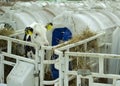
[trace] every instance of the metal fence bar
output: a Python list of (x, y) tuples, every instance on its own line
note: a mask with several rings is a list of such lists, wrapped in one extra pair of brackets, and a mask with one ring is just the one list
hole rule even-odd
[(43, 63), (46, 64), (54, 64), (59, 62), (59, 59), (54, 59), (56, 60), (44, 60)]
[(4, 57), (1, 53), (0, 56), (0, 72), (1, 70), (0, 75), (0, 83), (4, 83), (4, 67), (3, 60), (4, 62)]
[[(40, 68), (40, 86), (49, 85), (59, 86), (63, 86), (63, 76), (62, 65), (61, 65), (63, 61), (62, 56), (63, 58), (63, 52), (59, 51), (56, 51), (58, 52), (54, 54), (60, 53), (59, 54), (59, 55), (57, 59), (53, 60), (47, 60), (44, 58), (41, 58), (40, 65), (41, 63)], [(50, 81), (48, 81), (44, 80), (44, 76), (45, 70), (44, 72), (45, 66), (46, 65), (50, 64), (48, 65), (53, 64), (57, 64), (55, 63), (59, 64), (58, 68), (59, 66), (59, 77), (57, 79)], [(45, 54), (44, 50), (45, 51), (46, 50), (51, 50), (51, 52), (53, 48), (51, 47), (46, 47), (42, 46), (42, 50), (41, 48), (42, 52), (41, 50), (39, 54), (41, 57), (43, 57)], [(42, 71), (41, 72), (41, 70), (42, 70)], [(43, 56), (42, 56), (42, 55), (43, 55)]]
[(16, 64), (14, 62), (6, 61), (4, 59), (3, 63), (11, 66), (14, 66)]
[(80, 76), (77, 76), (77, 86), (81, 86), (81, 81)]
[[(36, 46), (35, 51), (36, 49), (35, 56), (35, 73), (37, 76), (35, 78), (35, 86), (40, 86), (39, 81), (40, 83), (39, 78), (39, 64), (40, 60), (39, 55), (39, 50)], [(42, 56), (41, 58), (43, 58)]]
[[(120, 55), (112, 54), (108, 54), (94, 53), (87, 53), (83, 52), (85, 53), (79, 52), (67, 52), (69, 51), (65, 52), (65, 58), (66, 64), (65, 62), (65, 67), (67, 67), (65, 71), (65, 81), (66, 81), (64, 85), (67, 86), (68, 86), (68, 77), (69, 75), (73, 75), (77, 76), (77, 86), (81, 86), (79, 82), (80, 78), (87, 78), (91, 81), (89, 81), (89, 86), (116, 86), (116, 82), (118, 78), (118, 81), (120, 79), (120, 75), (110, 74), (104, 74), (104, 59), (106, 58), (110, 59), (115, 58), (120, 59)], [(91, 72), (91, 75), (83, 76), (80, 74), (79, 76), (78, 71), (72, 71), (74, 70), (70, 71), (69, 70), (68, 68), (67, 70), (69, 62), (69, 58), (70, 56), (74, 56), (75, 57), (76, 55), (76, 58), (80, 58), (82, 55), (82, 57), (86, 57), (86, 56), (90, 58), (100, 58), (98, 59), (99, 61), (99, 72), (97, 73)], [(111, 84), (106, 83), (108, 84), (98, 83), (93, 82), (93, 79), (92, 79), (93, 77), (104, 78), (113, 79), (113, 83)], [(92, 80), (90, 80), (91, 78)]]
[[(69, 71), (69, 56), (81, 56), (93, 58), (97, 56), (99, 57), (103, 57), (104, 56), (106, 58), (118, 58), (118, 55), (114, 56), (116, 55), (110, 55), (95, 53), (86, 53), (70, 52), (65, 52), (65, 58), (63, 55), (63, 52), (56, 52), (59, 56), (59, 58), (58, 59), (54, 61), (50, 60), (51, 61), (47, 60), (44, 60), (44, 56), (45, 54), (44, 52), (45, 48), (43, 47), (41, 51), (38, 51), (37, 47), (33, 43), (27, 42), (25, 42), (21, 40), (11, 38), (2, 36), (0, 36), (0, 39), (3, 39), (8, 41), (8, 45), (11, 45), (9, 46), (8, 47), (8, 51), (9, 53), (2, 52), (2, 54), (4, 54), (6, 56), (14, 58), (18, 60), (21, 60), (35, 64), (35, 67), (36, 73), (39, 73), (39, 69), (40, 71), (40, 76), (39, 74), (40, 80), (40, 84), (37, 84), (39, 83), (39, 79), (37, 77), (36, 81), (37, 85), (36, 83), (36, 86), (40, 85), (38, 86), (44, 86), (45, 83), (52, 83), (49, 81), (46, 82), (44, 79), (44, 66), (45, 64), (49, 64), (54, 63), (54, 64), (58, 62), (60, 64), (59, 69), (59, 75), (60, 75), (57, 83), (56, 81), (55, 83), (54, 81), (54, 85), (58, 85), (56, 84), (59, 82), (59, 85), (62, 86), (63, 81), (64, 79), (64, 86), (69, 86), (69, 79), (68, 75), (70, 74), (72, 75), (76, 75), (78, 76), (78, 74), (73, 71)], [(30, 59), (24, 58), (23, 57), (11, 54), (11, 48), (12, 44), (11, 46), (12, 43), (10, 42), (15, 42), (21, 44), (31, 46), (35, 46), (37, 52), (36, 53), (35, 58), (36, 56), (35, 61)], [(95, 36), (90, 38), (91, 39), (87, 39), (83, 41), (78, 42), (69, 46), (69, 44), (66, 48), (66, 45), (64, 48), (60, 48), (60, 50), (63, 49), (68, 49), (68, 51), (70, 47), (76, 46), (81, 44), (85, 44), (85, 50), (87, 47), (87, 42), (91, 41), (92, 40), (97, 39), (97, 37), (99, 37), (105, 34), (106, 33), (102, 33), (100, 34)], [(65, 61), (65, 70), (62, 69), (63, 65), (63, 60), (65, 60), (64, 63)], [(87, 76), (85, 77), (89, 79), (91, 77)], [(78, 82), (79, 81), (79, 77), (83, 77), (81, 76), (78, 77)], [(102, 69), (101, 73), (101, 75), (103, 71)], [(103, 59), (100, 60), (103, 61)], [(62, 73), (65, 72), (64, 74)], [(62, 58), (64, 57), (64, 59)], [(65, 73), (65, 77), (64, 75)], [(52, 48), (51, 49), (52, 51)], [(39, 64), (41, 65), (38, 65)], [(92, 84), (92, 81), (91, 82)]]
[[(74, 47), (80, 45), (84, 44), (95, 39), (99, 38), (101, 36), (105, 35), (105, 32), (102, 32), (98, 34), (87, 39), (83, 40), (80, 41), (75, 43), (71, 44), (58, 48), (58, 50), (66, 50), (66, 49)], [(67, 44), (67, 42), (63, 43), (66, 44)], [(59, 44), (58, 46), (60, 46)], [(56, 45), (56, 47), (57, 47), (57, 46)]]
[(99, 73), (103, 74), (104, 72), (104, 58), (103, 57), (99, 57)]
[[(44, 66), (45, 64), (49, 64), (53, 63), (54, 64), (59, 62), (59, 65), (62, 61), (62, 59), (58, 58), (58, 59), (54, 61), (55, 60), (44, 60), (44, 55), (45, 55), (44, 51), (47, 50), (51, 50), (54, 48), (50, 47), (43, 47), (43, 45), (40, 51), (39, 51), (35, 44), (28, 42), (12, 38), (4, 36), (0, 36), (0, 39), (5, 40), (8, 42), (7, 47), (7, 52), (2, 52), (3, 55), (9, 58), (17, 59), (16, 60), (16, 62), (20, 62), (18, 61), (20, 60), (31, 63), (35, 65), (35, 74), (38, 74), (40, 78), (40, 82), (38, 77), (35, 78), (35, 80), (36, 82), (34, 83), (36, 83), (35, 86), (44, 86), (44, 80), (45, 82), (44, 77)], [(20, 44), (31, 46), (34, 46), (36, 50), (35, 55), (35, 60), (32, 59), (24, 58), (21, 56), (16, 55), (12, 54), (11, 55), (12, 46), (12, 42), (14, 42)], [(63, 77), (62, 71), (61, 69), (59, 70), (60, 72), (60, 77), (62, 78), (61, 81), (59, 77), (58, 82), (54, 82), (55, 86), (56, 85), (60, 84), (63, 85), (60, 83), (64, 82), (62, 81)], [(15, 63), (7, 61), (3, 60), (5, 61), (1, 61), (5, 64), (7, 64), (13, 66), (15, 65)], [(60, 64), (60, 69), (61, 67), (62, 68), (61, 66)], [(40, 70), (40, 75), (39, 73)]]
[(52, 85), (56, 83), (58, 83), (59, 79), (57, 79), (55, 80), (48, 81), (44, 80), (43, 83), (45, 85)]
[(68, 84), (69, 81), (68, 79), (68, 75), (69, 67), (68, 69), (69, 65), (69, 56), (67, 55), (65, 55), (65, 73), (63, 74), (65, 74), (64, 78), (65, 76), (64, 82), (64, 86), (69, 86), (69, 82)]
[(44, 82), (43, 84), (44, 78), (44, 74), (45, 76), (44, 69), (44, 64), (43, 63), (45, 58), (43, 57), (45, 56), (41, 56), (45, 54), (43, 49), (42, 51), (41, 49), (41, 52), (39, 54), (41, 58), (40, 61), (40, 65), (41, 63), (40, 68), (40, 86), (44, 86)]
[(24, 58), (25, 57), (15, 55), (13, 54), (9, 54), (5, 52), (2, 52), (3, 56), (5, 56), (9, 58), (12, 58), (20, 60), (34, 64), (36, 62), (32, 59)]
[(8, 41), (9, 40), (16, 43), (20, 44), (25, 45), (36, 47), (38, 47), (33, 43), (29, 42), (17, 39), (4, 36), (0, 35), (0, 39)]
[(116, 81), (117, 81), (115, 76), (113, 79), (113, 86), (116, 86)]
[[(79, 77), (85, 78), (89, 78), (90, 76), (95, 77), (101, 78), (99, 77), (107, 78), (105, 77), (110, 78), (116, 77), (116, 79), (120, 79), (120, 75), (112, 74), (103, 74), (91, 72), (92, 74), (93, 75), (83, 76), (82, 75)], [(77, 71), (68, 71), (67, 74), (77, 76), (78, 75)]]
[[(39, 68), (38, 64), (40, 61), (38, 55), (38, 49), (36, 45), (32, 43), (20, 40), (8, 37), (4, 36), (0, 36), (0, 39), (5, 40), (8, 42), (7, 45), (7, 54), (6, 52), (2, 52), (3, 55), (9, 57), (9, 58), (13, 58), (16, 59), (16, 62), (19, 62), (19, 60), (25, 61), (31, 63), (35, 65), (35, 74), (38, 74), (39, 73), (39, 69), (37, 68)], [(31, 46), (35, 47), (36, 50), (35, 55), (35, 60), (30, 59), (26, 58), (24, 58), (21, 56), (16, 55), (12, 54), (11, 55), (12, 46), (12, 42), (14, 42), (20, 44)], [(38, 76), (36, 77), (35, 78), (35, 86), (39, 86), (39, 76)], [(6, 64), (13, 65), (12, 62), (5, 61), (1, 61), (4, 62)]]
[(58, 56), (59, 60), (59, 84), (60, 86), (64, 86), (63, 83), (64, 78), (63, 73), (64, 75), (62, 68), (63, 70), (63, 63), (62, 65), (63, 61), (64, 56), (63, 58), (63, 53), (60, 53), (59, 58)]
[(93, 85), (93, 80), (92, 76), (89, 76), (89, 86), (93, 86), (92, 83)]
[(94, 53), (80, 52), (66, 52), (64, 53), (70, 56), (76, 56), (76, 57), (80, 56), (94, 58), (98, 57), (107, 58), (111, 58), (120, 59), (120, 55), (115, 54), (111, 54), (99, 53)]
[(12, 48), (12, 41), (10, 40), (6, 40), (8, 41), (7, 48), (7, 52), (11, 54)]

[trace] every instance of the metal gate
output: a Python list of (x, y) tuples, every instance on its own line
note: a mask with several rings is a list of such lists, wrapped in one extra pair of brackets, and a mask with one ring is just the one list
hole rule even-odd
[[(120, 55), (111, 54), (95, 53), (94, 53), (87, 51), (87, 43), (88, 43), (93, 40), (99, 40), (103, 37), (105, 37), (105, 32), (101, 32), (94, 36), (84, 40), (77, 42), (76, 43), (67, 45), (56, 49), (57, 46), (52, 47), (50, 46), (42, 46), (40, 51), (38, 49), (35, 44), (12, 38), (3, 36), (0, 36), (0, 39), (5, 40), (7, 40), (7, 51), (5, 52), (1, 52), (0, 55), (0, 81), (3, 82), (4, 82), (4, 64), (10, 65), (13, 66), (17, 63), (19, 63), (19, 61), (23, 61), (28, 62), (32, 64), (34, 64), (35, 68), (34, 70), (37, 77), (35, 77), (35, 86), (53, 85), (56, 86), (70, 86), (69, 82), (74, 79), (76, 80), (76, 86), (83, 86), (84, 83), (81, 82), (85, 82), (87, 78), (87, 82), (86, 86), (117, 86), (117, 84), (119, 81), (120, 77), (119, 75), (111, 74), (105, 74), (104, 65), (104, 61), (107, 57), (107, 59), (111, 59), (116, 58), (114, 59), (119, 59)], [(74, 70), (69, 70), (69, 61), (70, 61), (74, 60), (70, 58), (71, 56), (75, 58), (82, 58), (80, 57), (87, 58), (85, 57), (90, 58), (90, 61), (94, 59), (95, 58), (98, 63), (96, 64), (99, 70), (94, 72), (94, 71), (80, 69)], [(11, 53), (12, 47), (12, 42), (19, 43), (23, 45), (25, 45), (34, 46), (36, 50), (36, 55), (35, 53), (36, 58), (34, 59), (23, 58), (23, 56), (21, 56), (15, 55)], [(54, 80), (44, 80), (45, 69), (45, 65), (47, 64), (51, 64), (60, 65), (58, 66), (59, 72), (59, 78), (58, 78)], [(54, 60), (46, 60), (44, 56), (45, 56), (45, 50), (52, 51), (54, 50), (54, 53), (58, 55), (59, 58)], [(83, 44), (84, 46), (84, 48), (86, 52), (73, 52), (69, 51), (70, 49), (70, 48), (81, 45)], [(112, 80), (112, 83), (109, 83), (109, 80), (108, 82), (103, 84), (104, 83), (97, 83), (93, 80), (96, 80), (96, 78), (106, 78)], [(8, 61), (7, 62), (4, 58), (5, 56), (16, 59), (16, 61), (15, 63)], [(102, 46), (107, 45), (108, 47), (107, 43), (105, 44), (105, 40), (103, 40), (103, 45), (99, 44), (99, 47), (104, 47)], [(107, 51), (108, 48), (106, 47), (103, 48)], [(63, 50), (66, 50), (64, 53)]]

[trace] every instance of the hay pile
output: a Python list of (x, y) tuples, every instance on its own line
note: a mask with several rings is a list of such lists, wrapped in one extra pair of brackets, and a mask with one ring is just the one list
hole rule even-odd
[(0, 6), (13, 6), (14, 4), (7, 2), (0, 2)]
[[(54, 47), (57, 48), (64, 47), (64, 46), (75, 43), (82, 40), (86, 39), (95, 35), (96, 35), (96, 33), (89, 30), (91, 29), (87, 28), (80, 34), (75, 35), (77, 36), (72, 37), (72, 39), (68, 40), (70, 41), (64, 42), (65, 41), (60, 42), (58, 46)], [(98, 48), (97, 41), (96, 40), (92, 40), (94, 41), (89, 42), (87, 46), (88, 46), (88, 50), (92, 48), (98, 49), (96, 48)], [(81, 45), (70, 49), (70, 51), (75, 51), (73, 52), (81, 51), (79, 52), (84, 51), (84, 49), (83, 45), (81, 46)]]
[[(87, 69), (91, 70), (91, 65), (93, 64), (88, 64), (90, 60), (90, 58), (84, 57), (80, 57), (74, 58), (76, 57), (70, 57), (74, 59), (72, 62), (72, 65), (74, 70), (83, 69)], [(90, 51), (95, 52), (99, 51), (98, 50), (98, 45), (97, 40), (93, 40), (91, 41), (87, 44), (87, 48), (85, 51), (84, 45), (81, 45), (71, 48), (70, 51), (75, 52), (92, 52)], [(89, 30), (91, 29), (87, 28), (86, 30), (85, 29), (81, 35), (78, 35), (74, 37), (70, 40), (70, 43), (74, 43), (79, 41), (82, 40), (86, 39), (95, 35), (97, 34)]]
[(6, 28), (2, 28), (4, 29), (0, 29), (0, 35), (7, 36), (8, 36), (14, 33), (14, 30), (12, 29)]
[[(71, 44), (79, 41), (82, 40), (86, 39), (95, 35), (97, 34), (89, 30), (91, 29), (87, 28), (87, 29), (85, 29), (82, 33), (82, 34), (75, 36), (69, 41), (69, 44)], [(98, 49), (96, 48), (98, 48), (97, 44), (97, 40), (94, 40), (90, 42), (87, 44), (87, 51), (91, 49), (92, 48)], [(79, 45), (81, 46), (77, 46), (75, 47), (70, 49), (70, 51), (77, 52), (77, 51), (81, 52), (85, 52), (84, 47), (83, 45)]]
[[(64, 43), (64, 42), (57, 46), (57, 48), (63, 47), (67, 45), (75, 43), (81, 40), (83, 40), (93, 36), (97, 34), (96, 33), (91, 31), (89, 28), (87, 28), (80, 34), (75, 36), (70, 40), (66, 43)], [(70, 51), (73, 52), (97, 52), (98, 50), (98, 44), (96, 39), (94, 40), (93, 40), (88, 43), (87, 44), (87, 48), (85, 51), (84, 45), (80, 45), (75, 47), (70, 48)], [(90, 64), (87, 63), (90, 61), (89, 58), (85, 57), (87, 58), (81, 57), (82, 58), (69, 57), (75, 60), (72, 61), (72, 67), (74, 70), (83, 69), (91, 69)]]
[[(0, 30), (0, 35), (4, 36), (8, 36), (14, 33), (14, 30), (12, 29), (7, 28), (3, 28), (1, 29)], [(7, 46), (7, 41), (4, 40), (0, 40), (0, 48), (3, 48)]]
[(0, 14), (5, 13), (5, 11), (1, 9), (0, 10)]

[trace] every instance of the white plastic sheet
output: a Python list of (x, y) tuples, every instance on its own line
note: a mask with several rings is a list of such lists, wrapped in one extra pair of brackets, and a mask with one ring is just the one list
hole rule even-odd
[(2, 84), (1, 82), (0, 86), (8, 86), (6, 84)]
[[(120, 54), (120, 28), (118, 28), (120, 27), (116, 28), (114, 32), (113, 31), (112, 40), (112, 49), (111, 53), (114, 54)], [(120, 69), (119, 64), (120, 66), (120, 60), (116, 59), (113, 59), (109, 60), (109, 73), (116, 74), (120, 74)]]
[(94, 11), (85, 11), (75, 12), (71, 11), (67, 11), (65, 12), (64, 12), (61, 14), (57, 16), (53, 19), (53, 23), (55, 28), (66, 27), (70, 29), (73, 34), (73, 35), (80, 34), (82, 31), (83, 30), (87, 28), (87, 27), (90, 28), (91, 31), (96, 32), (100, 32), (101, 30), (105, 30), (105, 29), (113, 26), (118, 24), (119, 22), (120, 24), (120, 21), (116, 15), (114, 13), (106, 11), (98, 11), (100, 12)]
[(60, 15), (59, 15), (53, 19), (54, 28), (57, 28), (66, 27), (71, 30), (71, 32), (74, 34), (72, 35), (76, 34), (80, 34), (80, 33), (83, 29), (87, 28), (87, 24), (80, 18), (79, 14), (74, 14), (74, 13), (70, 11), (65, 11), (67, 12), (64, 12)]

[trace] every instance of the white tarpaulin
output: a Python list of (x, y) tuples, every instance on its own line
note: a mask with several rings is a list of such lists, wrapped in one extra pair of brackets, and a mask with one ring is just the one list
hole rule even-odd
[[(66, 11), (55, 17), (54, 16), (53, 23), (55, 28), (66, 27), (70, 29), (73, 34), (73, 35), (78, 34), (80, 34), (82, 31), (83, 30), (87, 28), (87, 27), (92, 31), (99, 32), (106, 29), (107, 28), (111, 27), (115, 25), (117, 24), (115, 23), (120, 23), (120, 21), (117, 16), (110, 12), (109, 13), (104, 11), (97, 12), (95, 11), (84, 11), (76, 12), (70, 11)], [(114, 19), (118, 22), (113, 21), (113, 17)]]
[[(116, 28), (114, 32), (113, 31), (112, 40), (112, 49), (111, 53), (114, 54), (120, 54), (120, 28), (118, 28), (120, 27)], [(109, 73), (116, 74), (120, 74), (120, 69), (119, 64), (120, 66), (120, 60), (116, 59), (113, 59), (109, 60)]]
[(6, 84), (2, 84), (1, 82), (0, 86), (8, 86)]
[(81, 31), (82, 30), (86, 28), (87, 28), (87, 24), (82, 20), (79, 14), (74, 14), (74, 13), (70, 11), (71, 12), (68, 11), (66, 12), (65, 12), (60, 15), (59, 15), (53, 19), (54, 28), (58, 28), (65, 27), (69, 28), (73, 34), (74, 35), (75, 34), (79, 34)]

